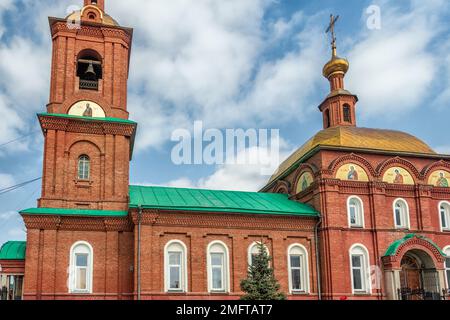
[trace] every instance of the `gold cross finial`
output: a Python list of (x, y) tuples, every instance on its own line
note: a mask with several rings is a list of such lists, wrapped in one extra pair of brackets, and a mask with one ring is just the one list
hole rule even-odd
[(326, 33), (331, 33), (332, 41), (331, 43), (332, 47), (332, 56), (334, 59), (337, 55), (336, 39), (335, 32), (335, 25), (339, 18), (339, 15), (335, 17), (332, 13), (330, 16), (330, 23), (326, 31)]

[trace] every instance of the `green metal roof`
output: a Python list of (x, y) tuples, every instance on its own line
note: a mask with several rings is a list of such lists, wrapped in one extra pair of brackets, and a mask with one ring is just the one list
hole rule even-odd
[(446, 256), (440, 247), (436, 244), (430, 239), (426, 237), (415, 234), (409, 234), (404, 237), (404, 238), (394, 241), (388, 248), (384, 256), (392, 256), (396, 254), (400, 246), (407, 241), (413, 238), (419, 238), (424, 240), (428, 242), (434, 246), (439, 252), (442, 256)]
[(6, 243), (1, 247), (0, 252), (0, 260), (25, 260), (26, 242), (18, 241), (11, 241)]
[(71, 209), (47, 208), (33, 208), (25, 210), (19, 212), (24, 215), (50, 215), (73, 216), (78, 216), (99, 217), (126, 217), (129, 213), (126, 211), (119, 211), (97, 210), (93, 210)]
[(252, 214), (284, 215), (301, 216), (311, 216), (315, 217), (320, 214), (308, 205), (289, 200), (288, 195), (250, 192), (225, 191), (194, 189), (158, 187), (130, 186), (130, 208), (136, 208), (140, 206), (146, 209), (179, 210), (202, 212), (222, 212)]
[(105, 118), (87, 117), (70, 115), (64, 114), (44, 113), (38, 113), (38, 116), (56, 117), (60, 118), (75, 119), (90, 121), (96, 121), (109, 122), (120, 123), (136, 125), (137, 123), (133, 121), (124, 119), (107, 117)]

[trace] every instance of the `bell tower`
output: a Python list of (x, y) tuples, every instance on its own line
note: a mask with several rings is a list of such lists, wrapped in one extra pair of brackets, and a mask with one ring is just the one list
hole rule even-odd
[(349, 69), (349, 62), (345, 59), (337, 56), (337, 50), (335, 32), (334, 30), (336, 21), (339, 19), (339, 16), (335, 17), (331, 14), (330, 23), (326, 33), (330, 32), (332, 37), (332, 59), (323, 67), (323, 75), (330, 83), (330, 93), (318, 108), (323, 113), (323, 123), (324, 129), (339, 126), (356, 126), (356, 104), (358, 100), (357, 96), (345, 90), (344, 81), (345, 75)]
[(72, 13), (64, 19), (49, 17), (53, 48), (52, 57), (50, 94), (47, 112), (37, 114), (45, 137), (42, 196), (39, 200), (39, 206), (45, 208), (70, 208), (100, 210), (126, 210), (128, 205), (129, 163), (132, 155), (134, 138), (137, 124), (129, 119), (127, 108), (127, 83), (133, 30), (121, 26), (105, 12), (105, 0), (84, 0), (83, 9)]

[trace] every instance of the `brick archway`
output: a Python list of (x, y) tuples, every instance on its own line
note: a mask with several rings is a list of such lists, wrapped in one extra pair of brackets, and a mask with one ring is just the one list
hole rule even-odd
[(422, 251), (428, 255), (432, 260), (436, 268), (440, 269), (444, 262), (445, 258), (441, 249), (429, 239), (425, 237), (413, 234), (405, 236), (403, 239), (398, 240), (391, 244), (387, 251), (385, 255), (382, 259), (385, 269), (401, 269), (401, 261), (405, 254), (411, 251), (417, 250)]

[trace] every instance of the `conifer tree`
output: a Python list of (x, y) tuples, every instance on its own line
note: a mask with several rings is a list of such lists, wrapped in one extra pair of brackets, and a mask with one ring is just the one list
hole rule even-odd
[(280, 286), (277, 280), (275, 279), (273, 270), (270, 266), (270, 262), (272, 259), (269, 255), (263, 242), (258, 242), (258, 254), (254, 255), (252, 259), (252, 263), (249, 267), (247, 278), (241, 281), (241, 290), (246, 293), (240, 300), (285, 300), (286, 298), (285, 293), (279, 292)]

